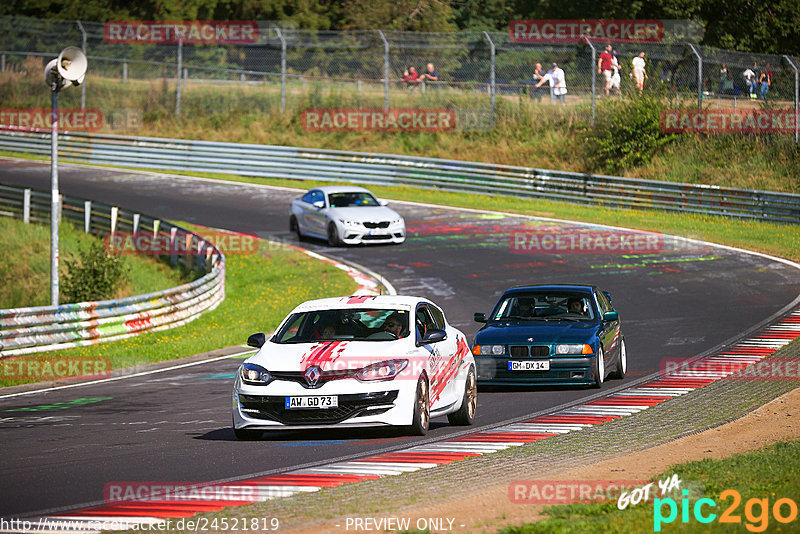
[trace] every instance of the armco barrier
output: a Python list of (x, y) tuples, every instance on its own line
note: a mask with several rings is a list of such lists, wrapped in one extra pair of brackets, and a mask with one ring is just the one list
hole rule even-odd
[[(185, 239), (186, 248), (174, 247), (187, 252), (170, 255), (172, 265), (180, 264), (205, 274), (193, 282), (161, 291), (116, 300), (0, 310), (0, 358), (16, 355), (67, 348), (126, 338), (147, 331), (156, 331), (180, 326), (215, 308), (225, 297), (225, 257), (213, 244), (205, 242), (201, 236), (172, 224), (97, 202), (80, 199), (62, 197), (62, 217), (88, 232), (102, 235), (115, 232), (144, 232), (173, 242), (177, 239)], [(50, 193), (0, 185), (0, 215), (47, 223), (50, 219)]]
[[(446, 190), (508, 195), (619, 207), (647, 208), (800, 224), (800, 195), (575, 173), (514, 166), (417, 157), (275, 146), (95, 134), (65, 133), (60, 136), (61, 157), (85, 163), (182, 171), (195, 171), (295, 179), (309, 179), (385, 185), (411, 185)], [(22, 132), (0, 127), (0, 150), (50, 155), (50, 132)]]

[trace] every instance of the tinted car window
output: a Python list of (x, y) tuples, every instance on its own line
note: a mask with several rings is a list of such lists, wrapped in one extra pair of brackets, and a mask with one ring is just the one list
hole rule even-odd
[(365, 192), (343, 192), (329, 194), (329, 199), (331, 207), (351, 207), (374, 206), (380, 206), (379, 202), (370, 194)]
[(392, 340), (398, 338), (385, 335), (386, 327), (392, 324), (399, 324), (400, 330), (399, 339), (409, 335), (409, 312), (405, 310), (383, 309), (348, 309), (320, 310), (293, 314), (272, 340), (276, 343), (314, 343), (330, 340), (383, 341)]
[(433, 317), (434, 322), (436, 326), (436, 328), (443, 329), (445, 328), (445, 322), (443, 312), (437, 307), (432, 305), (428, 305), (428, 309), (429, 309)]
[(613, 311), (613, 308), (606, 297), (602, 292), (594, 291), (598, 302), (603, 313), (610, 311)]
[(500, 302), (491, 315), (490, 320), (541, 320), (545, 319), (582, 320), (594, 320), (594, 311), (589, 301), (591, 297), (591, 293), (582, 293), (558, 291), (548, 292), (515, 293), (505, 296)]
[(324, 203), (325, 200), (324, 195), (321, 191), (316, 190), (311, 192), (311, 201), (312, 205), (315, 202), (321, 201)]

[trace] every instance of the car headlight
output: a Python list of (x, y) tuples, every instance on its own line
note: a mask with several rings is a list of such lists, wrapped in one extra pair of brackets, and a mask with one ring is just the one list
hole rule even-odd
[(475, 345), (473, 348), (473, 355), (501, 355), (505, 354), (505, 345)]
[(357, 371), (355, 375), (358, 380), (365, 381), (370, 381), (391, 380), (406, 368), (409, 360), (401, 359), (380, 362), (367, 366)]
[(354, 221), (342, 219), (339, 219), (342, 224), (346, 227), (350, 228), (360, 226), (361, 223)]
[(580, 354), (593, 354), (593, 350), (591, 346), (587, 344), (557, 344), (555, 352), (557, 355)]
[(272, 379), (271, 373), (264, 368), (258, 365), (251, 363), (244, 363), (240, 368), (240, 378), (245, 384), (256, 385), (267, 385)]

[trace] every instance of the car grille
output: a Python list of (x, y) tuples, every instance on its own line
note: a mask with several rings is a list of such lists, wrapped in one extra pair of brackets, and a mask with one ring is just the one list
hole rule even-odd
[(550, 347), (546, 345), (542, 346), (537, 345), (531, 346), (512, 345), (510, 348), (510, 355), (515, 358), (536, 357), (548, 357), (550, 354)]
[(386, 234), (378, 234), (374, 235), (366, 235), (362, 236), (362, 240), (382, 240), (389, 239), (393, 236)]
[(347, 378), (354, 376), (357, 370), (346, 370), (322, 371), (317, 383), (313, 386), (309, 385), (304, 376), (304, 372), (295, 372), (269, 371), (275, 380), (280, 380), (299, 383), (306, 389), (316, 389), (328, 382), (332, 380)]
[(322, 409), (285, 409), (285, 396), (269, 396), (239, 395), (239, 401), (245, 413), (249, 417), (276, 421), (286, 425), (317, 424), (334, 424), (355, 417), (382, 413), (391, 408), (398, 395), (398, 391), (388, 391), (371, 393), (338, 395), (338, 408)]
[(364, 227), (369, 228), (367, 229), (384, 228), (388, 228), (390, 223), (388, 222), (390, 221), (384, 221), (382, 222), (365, 222), (363, 223)]

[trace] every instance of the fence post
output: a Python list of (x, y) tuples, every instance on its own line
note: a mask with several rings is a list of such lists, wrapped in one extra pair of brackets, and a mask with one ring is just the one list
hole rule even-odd
[(115, 236), (116, 230), (119, 210), (117, 206), (112, 206), (110, 212), (110, 232), (113, 238), (114, 234)]
[(702, 83), (702, 65), (703, 61), (701, 56), (695, 47), (692, 43), (687, 43), (696, 57), (698, 61), (698, 71), (697, 76), (698, 90), (698, 109), (702, 109), (703, 84)]
[(591, 77), (591, 122), (593, 126), (594, 124), (596, 116), (596, 63), (597, 65), (596, 48), (585, 33), (582, 37), (589, 46), (591, 50), (591, 63), (590, 67), (592, 76)]
[(281, 42), (281, 109), (281, 113), (284, 113), (286, 101), (286, 52), (287, 48), (285, 39), (280, 28), (276, 28), (277, 34)]
[(494, 118), (495, 104), (495, 84), (496, 80), (495, 75), (496, 71), (495, 67), (496, 51), (496, 47), (488, 33), (489, 32), (483, 31), (483, 33), (490, 45), (490, 98), (492, 115)]
[(84, 230), (86, 234), (90, 233), (91, 229), (91, 217), (92, 201), (84, 201)]
[(138, 213), (134, 213), (133, 216), (132, 227), (132, 231), (134, 235), (138, 233), (139, 229), (140, 221), (140, 214)]
[(377, 30), (383, 42), (384, 46), (384, 110), (388, 112), (389, 102), (389, 44), (382, 31), (383, 30)]
[[(82, 34), (82, 51), (86, 56), (86, 51), (87, 35), (85, 30), (80, 20), (76, 20), (77, 25)], [(81, 110), (85, 109), (86, 89), (86, 82), (85, 78), (81, 84)]]
[(178, 41), (177, 56), (177, 70), (176, 75), (177, 75), (176, 106), (176, 116), (180, 116), (181, 96), (181, 83), (182, 61), (182, 37), (179, 37)]
[(31, 203), (30, 205), (31, 193), (31, 189), (25, 188), (23, 194), (23, 222), (27, 224), (30, 223), (30, 211)]
[(6, 54), (4, 53), (0, 55), (0, 72), (5, 72), (6, 68)]
[(128, 73), (128, 66), (127, 61), (123, 61), (123, 74), (122, 81), (123, 83), (127, 83)]
[(795, 117), (794, 121), (795, 127), (795, 144), (798, 144), (798, 139), (800, 135), (800, 125), (799, 121), (800, 117), (799, 109), (800, 91), (800, 78), (797, 67), (788, 55), (783, 55), (784, 60), (787, 62), (794, 71), (794, 105)]

